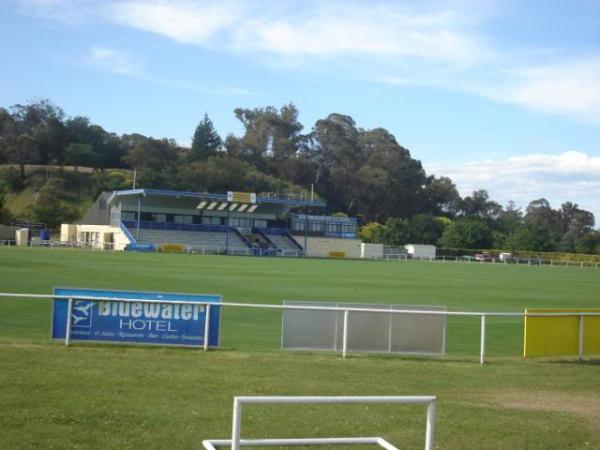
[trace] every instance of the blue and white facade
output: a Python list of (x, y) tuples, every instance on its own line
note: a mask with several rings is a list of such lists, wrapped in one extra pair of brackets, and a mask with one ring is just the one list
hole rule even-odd
[[(326, 202), (306, 198), (242, 194), (237, 197), (232, 193), (204, 193), (149, 189), (136, 189), (103, 193), (90, 209), (80, 224), (63, 226), (61, 240), (77, 241), (106, 248), (111, 246), (116, 249), (154, 249), (163, 244), (181, 244), (186, 251), (208, 253), (305, 255), (324, 238), (335, 248), (359, 247), (359, 243), (356, 239), (357, 219), (319, 215), (313, 213), (326, 207)], [(248, 201), (240, 201), (235, 199), (244, 198)]]

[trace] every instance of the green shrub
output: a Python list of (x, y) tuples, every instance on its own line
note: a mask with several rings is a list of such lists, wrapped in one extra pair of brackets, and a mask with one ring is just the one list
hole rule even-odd
[(454, 248), (450, 249), (446, 248), (437, 248), (437, 255), (440, 256), (456, 257), (464, 255), (474, 255), (480, 253), (486, 252), (493, 257), (498, 257), (501, 252), (508, 252), (517, 257), (528, 258), (538, 258), (545, 261), (562, 262), (577, 262), (600, 263), (600, 255), (595, 255), (575, 253), (549, 252), (517, 251), (511, 252), (507, 250), (489, 249), (474, 249)]
[(23, 190), (25, 186), (24, 180), (21, 177), (18, 169), (14, 167), (7, 167), (0, 170), (0, 190), (1, 192), (4, 188), (10, 192), (19, 192)]

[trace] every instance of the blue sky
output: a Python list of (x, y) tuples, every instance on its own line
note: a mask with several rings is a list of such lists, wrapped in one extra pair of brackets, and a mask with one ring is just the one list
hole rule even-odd
[(600, 216), (600, 0), (575, 1), (389, 1), (153, 0), (4, 0), (0, 6), (0, 47), (3, 63), (0, 72), (0, 105), (5, 106), (47, 97), (71, 115), (84, 114), (107, 129), (120, 133), (138, 132), (157, 137), (170, 137), (187, 146), (197, 122), (207, 111), (221, 135), (242, 132), (232, 112), (235, 107), (279, 106), (290, 101), (298, 106), (306, 130), (330, 112), (350, 114), (362, 128), (386, 127), (432, 173), (451, 176), (463, 195), (476, 188), (485, 188), (501, 204), (511, 200), (524, 207), (529, 200), (546, 196), (555, 207), (569, 199)]

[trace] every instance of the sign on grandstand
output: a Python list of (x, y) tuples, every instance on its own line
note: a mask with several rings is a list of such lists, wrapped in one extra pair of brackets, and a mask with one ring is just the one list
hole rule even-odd
[(237, 203), (256, 203), (256, 193), (237, 192), (229, 191), (227, 193), (227, 201)]
[(61, 298), (55, 298), (53, 304), (52, 339), (108, 342), (187, 346), (219, 346), (219, 328), (221, 296), (201, 294), (183, 294), (63, 288), (55, 288), (53, 294)]

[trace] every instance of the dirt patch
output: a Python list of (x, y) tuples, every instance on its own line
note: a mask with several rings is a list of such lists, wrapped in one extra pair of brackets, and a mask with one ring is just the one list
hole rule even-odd
[(482, 393), (479, 398), (486, 403), (509, 408), (554, 412), (561, 412), (575, 415), (585, 420), (589, 425), (593, 434), (600, 435), (600, 392), (579, 392), (575, 393), (548, 391), (539, 391), (504, 390)]

